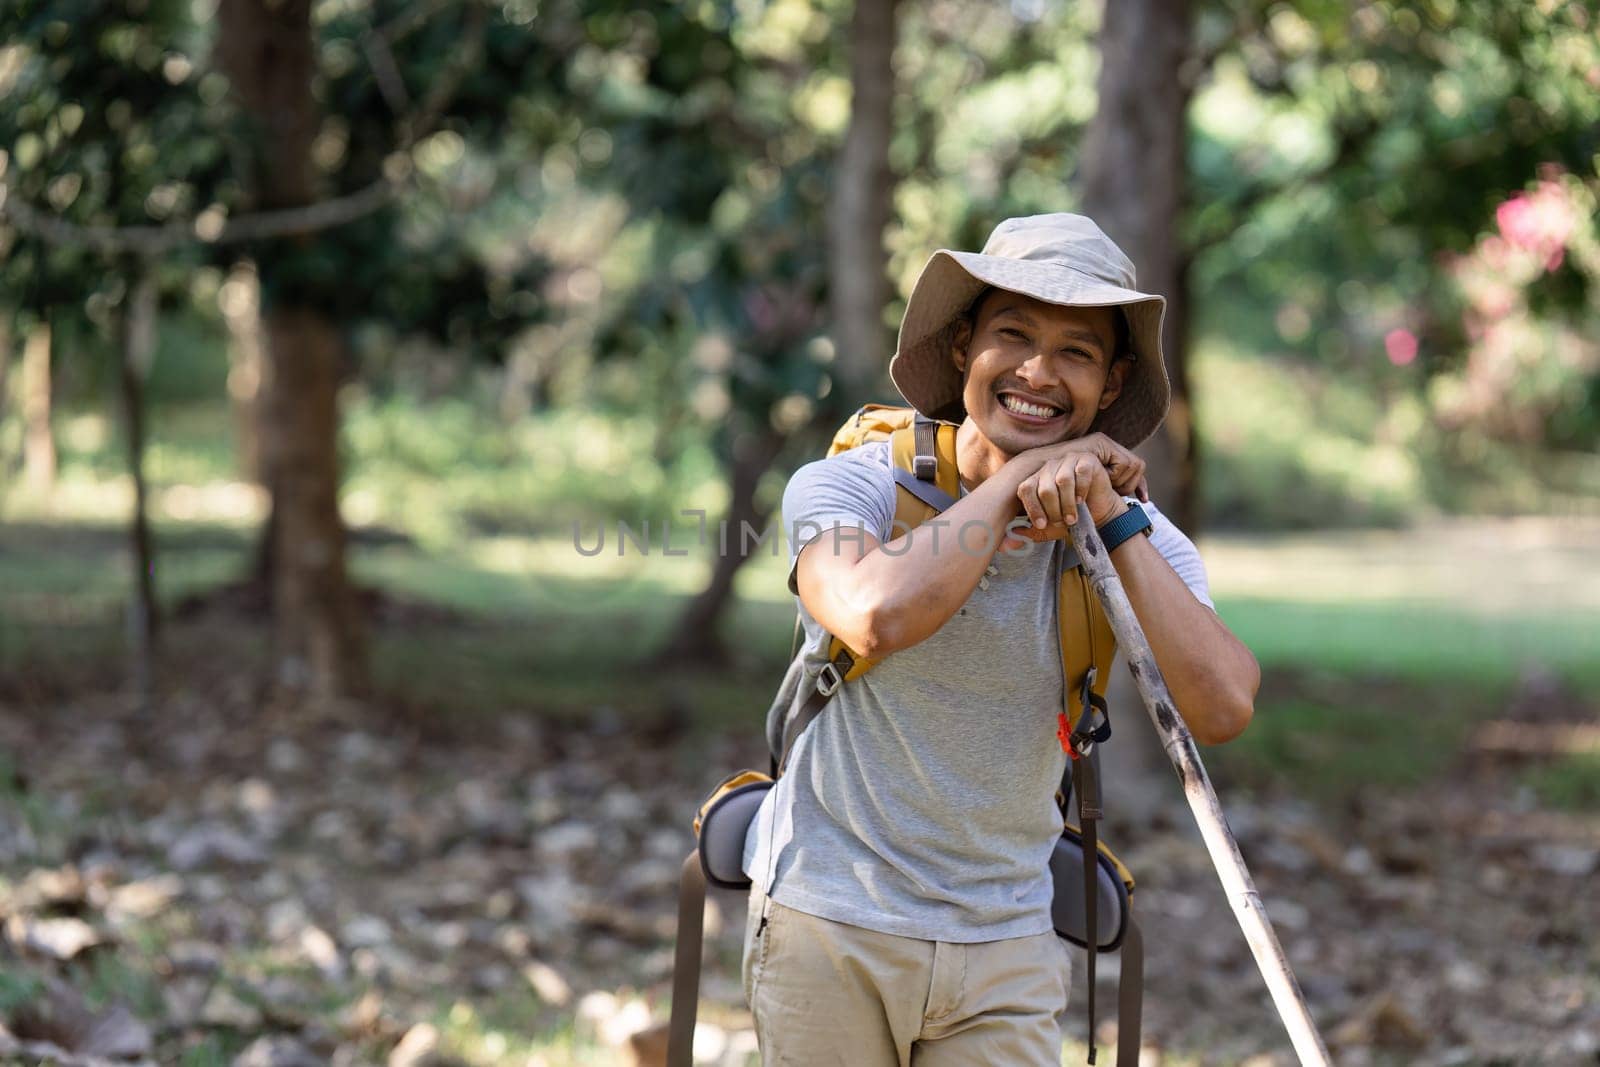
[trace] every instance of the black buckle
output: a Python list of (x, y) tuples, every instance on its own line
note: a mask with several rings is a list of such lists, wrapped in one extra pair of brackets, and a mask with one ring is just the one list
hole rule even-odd
[(1072, 744), (1079, 754), (1087, 756), (1095, 745), (1108, 741), (1112, 734), (1108, 705), (1104, 698), (1092, 692), (1097, 673), (1092, 665), (1086, 674), (1081, 690), (1080, 699), (1081, 709), (1077, 727), (1071, 735)]

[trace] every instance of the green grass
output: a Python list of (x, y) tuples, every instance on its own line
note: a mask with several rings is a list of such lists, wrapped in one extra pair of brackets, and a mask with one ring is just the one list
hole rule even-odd
[(1486, 691), (1502, 691), (1533, 665), (1558, 671), (1587, 692), (1600, 693), (1600, 630), (1594, 616), (1575, 611), (1561, 611), (1517, 617), (1465, 615), (1447, 605), (1392, 603), (1328, 603), (1224, 597), (1218, 600), (1219, 614), (1254, 652), (1264, 667), (1304, 667), (1345, 675), (1397, 678), (1420, 684), (1470, 684)]
[(1600, 752), (1562, 753), (1548, 763), (1529, 769), (1523, 773), (1522, 779), (1546, 806), (1580, 812), (1600, 813)]
[(1225, 774), (1289, 785), (1327, 800), (1360, 787), (1407, 788), (1424, 784), (1448, 768), (1461, 752), (1461, 744), (1485, 709), (1429, 690), (1386, 690), (1367, 696), (1360, 685), (1345, 682), (1335, 686), (1306, 686), (1310, 691), (1325, 690), (1321, 700), (1299, 694), (1261, 701), (1250, 727), (1228, 746), (1206, 752), (1205, 759)]

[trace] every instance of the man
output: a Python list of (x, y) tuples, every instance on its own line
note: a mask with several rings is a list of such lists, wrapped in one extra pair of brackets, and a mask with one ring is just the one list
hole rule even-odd
[(1159, 343), (1163, 298), (1136, 291), (1131, 263), (1089, 219), (1053, 213), (1005, 221), (979, 254), (941, 250), (925, 265), (906, 310), (890, 375), (907, 401), (926, 415), (960, 423), (955, 442), (963, 495), (943, 513), (942, 538), (925, 525), (904, 534), (892, 528), (896, 489), (887, 444), (868, 445), (800, 468), (786, 489), (783, 506), (809, 660), (819, 670), (830, 633), (878, 665), (842, 687), (794, 746), (787, 769), (751, 824), (744, 862), (753, 883), (743, 976), (766, 1063), (876, 1065), (1057, 1064), (1070, 977), (1069, 946), (1052, 931), (1048, 858), (1062, 826), (1054, 797), (1067, 758), (1054, 732), (1064, 696), (1055, 614), (1056, 576), (1047, 542), (1068, 536), (1081, 500), (1102, 530), (1136, 504), (1148, 515), (1149, 529), (1111, 545), (1112, 559), (1185, 721), (1201, 743), (1225, 742), (1246, 726), (1260, 676), (1255, 660), (1211, 610), (1202, 566), (1191, 542), (1145, 500), (1144, 463), (1131, 452), (1165, 417), (1169, 393)]

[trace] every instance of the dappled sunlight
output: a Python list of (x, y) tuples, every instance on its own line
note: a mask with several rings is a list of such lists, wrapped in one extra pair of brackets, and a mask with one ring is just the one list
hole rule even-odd
[(267, 493), (258, 485), (241, 482), (218, 482), (201, 485), (174, 485), (158, 491), (153, 497), (154, 509), (157, 516), (185, 522), (217, 522), (244, 525), (256, 525), (266, 517), (269, 503)]

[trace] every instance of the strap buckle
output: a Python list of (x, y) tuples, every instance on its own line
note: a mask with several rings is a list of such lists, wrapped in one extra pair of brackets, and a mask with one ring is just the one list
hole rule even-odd
[(1077, 728), (1071, 736), (1072, 747), (1079, 756), (1089, 756), (1096, 744), (1108, 741), (1112, 734), (1108, 705), (1104, 698), (1092, 692), (1097, 673), (1092, 665), (1085, 676), (1080, 695), (1081, 709)]
[(914, 449), (912, 472), (917, 479), (930, 482), (935, 480), (937, 472), (937, 442), (938, 424), (918, 412), (913, 419)]
[(819, 673), (816, 684), (816, 690), (824, 696), (831, 696), (842, 685), (843, 677), (831, 661), (824, 664)]

